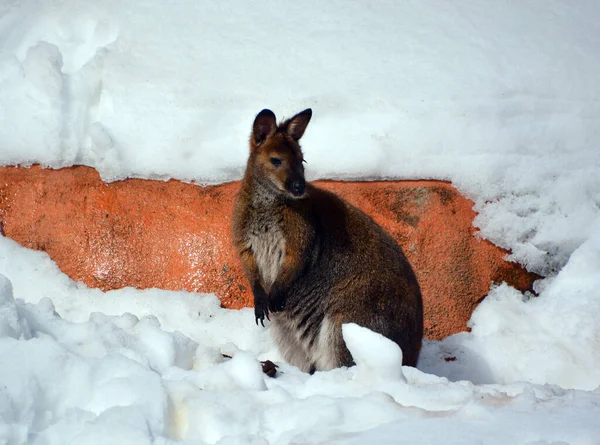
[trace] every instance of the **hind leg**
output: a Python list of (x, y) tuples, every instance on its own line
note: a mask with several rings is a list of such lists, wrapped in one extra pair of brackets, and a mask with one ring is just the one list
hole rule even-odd
[(341, 322), (337, 322), (328, 317), (324, 317), (320, 330), (313, 347), (311, 351), (311, 357), (314, 363), (316, 370), (324, 371), (329, 370), (343, 366), (351, 366), (354, 364), (350, 353), (346, 347), (343, 339), (341, 327)]
[(272, 337), (283, 359), (289, 364), (297, 367), (304, 372), (310, 372), (314, 366), (313, 362), (309, 357), (305, 349), (297, 339), (295, 330), (291, 328), (289, 322), (283, 313), (275, 313), (271, 315), (272, 322), (270, 328)]

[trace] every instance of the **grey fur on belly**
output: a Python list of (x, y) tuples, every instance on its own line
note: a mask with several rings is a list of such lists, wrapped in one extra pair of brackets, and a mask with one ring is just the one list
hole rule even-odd
[(341, 359), (336, 352), (336, 345), (341, 339), (341, 329), (331, 322), (329, 318), (322, 315), (319, 322), (303, 329), (299, 326), (303, 317), (291, 317), (287, 310), (283, 312), (272, 314), (271, 319), (271, 332), (274, 340), (277, 345), (282, 356), (285, 361), (305, 372), (309, 372), (311, 369), (328, 370), (341, 366)]

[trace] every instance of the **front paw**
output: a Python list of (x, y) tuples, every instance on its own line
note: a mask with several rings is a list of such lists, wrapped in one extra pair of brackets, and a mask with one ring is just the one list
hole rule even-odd
[(264, 328), (264, 320), (266, 317), (269, 321), (269, 306), (267, 297), (263, 290), (262, 292), (258, 291), (260, 292), (255, 292), (254, 304), (255, 314), (255, 319), (257, 326), (260, 319), (261, 324)]
[(259, 319), (261, 324), (264, 328), (264, 319), (270, 320), (268, 315), (269, 313), (268, 305), (266, 302), (256, 303), (255, 306), (255, 319), (257, 326), (259, 321)]
[(269, 303), (268, 307), (270, 312), (280, 312), (285, 309), (286, 303), (285, 292), (281, 289), (274, 288), (276, 289), (272, 289), (269, 295)]

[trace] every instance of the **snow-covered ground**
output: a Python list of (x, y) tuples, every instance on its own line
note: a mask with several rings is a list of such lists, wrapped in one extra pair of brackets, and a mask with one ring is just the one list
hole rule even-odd
[[(169, 444), (179, 440), (192, 444), (298, 444), (305, 443), (368, 444), (427, 443), (461, 444), (600, 444), (600, 375), (597, 321), (598, 299), (600, 256), (599, 239), (576, 253), (561, 274), (538, 299), (524, 304), (515, 290), (497, 288), (473, 315), (473, 332), (425, 344), (419, 369), (401, 367), (401, 353), (393, 343), (357, 327), (344, 334), (358, 366), (310, 375), (282, 363), (266, 329), (256, 327), (252, 308), (238, 311), (221, 309), (216, 296), (154, 290), (123, 289), (106, 293), (71, 282), (44, 253), (26, 250), (5, 237), (0, 240), (0, 271), (12, 279), (0, 278), (0, 444), (101, 444), (110, 443)], [(259, 359), (278, 362), (280, 375), (273, 379), (263, 375)], [(565, 286), (581, 297), (580, 302), (564, 302)], [(577, 277), (595, 275), (595, 279), (579, 281)]]
[[(216, 183), (241, 177), (251, 123), (257, 111), (268, 106), (281, 118), (310, 106), (315, 114), (303, 140), (310, 178), (447, 178), (474, 201), (480, 235), (512, 251), (511, 258), (548, 277), (537, 284), (539, 297), (530, 299), (505, 285), (493, 288), (470, 320), (472, 331), (425, 344), (418, 370), (397, 367), (398, 353), (384, 340), (351, 325), (345, 332), (358, 366), (309, 376), (281, 362), (266, 330), (256, 327), (251, 310), (221, 310), (215, 296), (153, 290), (126, 289), (105, 293), (71, 282), (44, 253), (30, 251), (0, 237), (0, 444), (188, 443), (193, 444), (384, 443), (600, 444), (600, 109), (600, 2), (581, 0), (367, 2), (220, 2), (140, 0), (0, 0), (0, 164), (91, 165), (107, 180), (137, 177)], [(280, 365), (278, 379), (262, 375), (259, 360), (272, 359)]]

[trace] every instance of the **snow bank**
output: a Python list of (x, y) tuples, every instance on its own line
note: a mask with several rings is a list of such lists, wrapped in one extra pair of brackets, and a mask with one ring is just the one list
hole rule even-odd
[(61, 320), (54, 312), (54, 308), (50, 300), (44, 299), (35, 307), (14, 301), (8, 286), (2, 286), (0, 297), (2, 314), (11, 313), (11, 334), (0, 338), (0, 353), (3, 358), (0, 374), (2, 393), (0, 400), (0, 417), (2, 421), (0, 440), (10, 443), (67, 443), (73, 441), (84, 444), (101, 433), (105, 441), (117, 443), (123, 440), (147, 442), (147, 434), (155, 435), (165, 427), (164, 413), (167, 403), (167, 398), (159, 376), (153, 370), (153, 354), (162, 355), (171, 352), (174, 357), (174, 344), (169, 352), (161, 342), (151, 349), (144, 348), (144, 326), (149, 320), (139, 320), (140, 333), (132, 329), (139, 323), (127, 314), (108, 323), (105, 318), (78, 325)]
[[(467, 380), (477, 384), (507, 384), (518, 382), (559, 385), (563, 387), (591, 390), (600, 387), (600, 328), (600, 273), (600, 229), (598, 234), (579, 248), (558, 276), (545, 282), (546, 286), (537, 297), (528, 298), (514, 289), (504, 285), (493, 288), (488, 297), (477, 308), (470, 322), (471, 332), (454, 335), (440, 342), (425, 341), (419, 363), (420, 370), (457, 381)], [(152, 318), (166, 331), (179, 332), (203, 344), (220, 345), (224, 353), (233, 355), (239, 351), (251, 351), (261, 359), (282, 360), (266, 331), (255, 327), (252, 309), (224, 310), (215, 296), (153, 289), (139, 290), (128, 288), (105, 293), (74, 282), (62, 273), (47, 254), (26, 249), (9, 239), (0, 237), (0, 273), (10, 278), (16, 295), (28, 302), (37, 304), (44, 298), (51, 299), (58, 313), (69, 321), (83, 323), (92, 318), (120, 316), (125, 313), (133, 314), (138, 318)], [(357, 363), (360, 377), (373, 382), (378, 379), (404, 381), (404, 376), (396, 365), (402, 361), (402, 353), (395, 345), (379, 335), (353, 324), (344, 326), (343, 336)], [(212, 349), (200, 350), (196, 354), (211, 363), (220, 361)]]
[(4, 3), (0, 11), (0, 164), (39, 163), (53, 167), (83, 164), (96, 167), (107, 182), (127, 177), (172, 178), (202, 182), (221, 182), (239, 178), (245, 163), (248, 135), (254, 115), (263, 107), (270, 107), (282, 118), (309, 106), (314, 109), (314, 120), (303, 141), (311, 178), (433, 178), (450, 180), (475, 201), (483, 236), (513, 251), (513, 258), (544, 274), (556, 272), (588, 235), (600, 202), (600, 149), (600, 86), (596, 80), (600, 67), (600, 5), (591, 1), (574, 5), (568, 0), (506, 4), (470, 0), (456, 4), (438, 0), (422, 2), (310, 2), (273, 8), (271, 4), (181, 2), (174, 4), (153, 0), (109, 0), (102, 2), (36, 0)]
[[(267, 336), (264, 343), (252, 341), (244, 351), (233, 344), (252, 331), (266, 334), (266, 330), (254, 326), (251, 310), (233, 311), (219, 308), (215, 296), (193, 295), (213, 315), (190, 323), (183, 317), (180, 324), (184, 330), (195, 324), (192, 337), (165, 328), (155, 316), (136, 316), (146, 311), (147, 294), (132, 290), (106, 293), (107, 300), (116, 297), (135, 312), (112, 316), (92, 311), (87, 321), (75, 322), (61, 318), (50, 299), (43, 297), (35, 304), (14, 298), (10, 281), (0, 274), (0, 353), (4, 359), (0, 371), (0, 441), (16, 444), (109, 443), (171, 444), (175, 442), (191, 444), (346, 443), (398, 443), (399, 437), (410, 444), (422, 437), (434, 442), (464, 443), (492, 437), (491, 443), (557, 442), (592, 443), (600, 432), (596, 411), (600, 390), (586, 392), (523, 383), (508, 385), (474, 385), (466, 381), (454, 383), (413, 368), (394, 369), (387, 364), (402, 358), (397, 345), (355, 324), (343, 327), (359, 366), (309, 375), (281, 362), (276, 379), (263, 375), (258, 356), (276, 354)], [(73, 285), (67, 297), (87, 302), (78, 313), (79, 317), (105, 302), (95, 301), (93, 292)], [(163, 308), (168, 309), (170, 301), (189, 294), (163, 291)], [(205, 334), (221, 321), (228, 327), (219, 338)], [(15, 295), (19, 297), (22, 281), (16, 273)], [(44, 254), (36, 253), (38, 267), (44, 265)], [(21, 249), (25, 257), (32, 253)], [(43, 279), (51, 279), (51, 270)]]
[[(541, 384), (551, 382), (566, 387), (593, 389), (600, 387), (600, 294), (600, 223), (592, 237), (576, 250), (568, 262), (555, 279), (546, 281), (539, 297), (527, 299), (517, 291), (505, 285), (492, 289), (485, 302), (476, 309), (469, 323), (472, 329), (470, 334), (462, 333), (448, 338), (433, 347), (437, 350), (437, 364), (422, 363), (423, 368), (459, 379), (464, 378), (481, 383), (498, 382), (502, 383), (524, 380)], [(444, 355), (457, 356), (458, 363), (446, 364), (439, 359)]]

